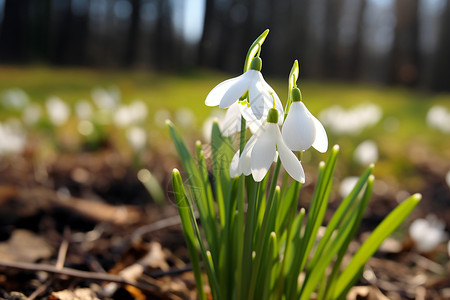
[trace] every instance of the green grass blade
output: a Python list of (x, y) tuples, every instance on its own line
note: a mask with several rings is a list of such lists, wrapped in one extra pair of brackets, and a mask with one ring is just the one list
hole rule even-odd
[(327, 225), (326, 230), (317, 247), (315, 254), (313, 258), (308, 265), (308, 269), (314, 268), (314, 266), (318, 260), (320, 260), (323, 252), (332, 235), (336, 228), (342, 221), (349, 212), (350, 214), (350, 208), (358, 198), (358, 196), (366, 184), (368, 179), (370, 175), (373, 170), (373, 166), (372, 164), (359, 179), (357, 183), (350, 193), (342, 202)]
[(193, 224), (191, 222), (189, 207), (191, 205), (188, 201), (184, 188), (180, 173), (177, 169), (174, 169), (172, 175), (174, 192), (178, 210), (181, 220), (182, 226), (188, 249), (193, 270), (198, 294), (198, 299), (206, 300), (206, 295), (203, 288), (203, 284), (202, 271), (200, 263), (200, 259), (198, 253), (198, 245), (193, 228)]
[(362, 245), (356, 253), (353, 258), (340, 276), (339, 276), (334, 294), (334, 298), (340, 297), (344, 290), (357, 274), (361, 268), (376, 251), (384, 240), (396, 230), (404, 220), (408, 216), (421, 200), (421, 194), (414, 194), (396, 207), (376, 228), (366, 241)]

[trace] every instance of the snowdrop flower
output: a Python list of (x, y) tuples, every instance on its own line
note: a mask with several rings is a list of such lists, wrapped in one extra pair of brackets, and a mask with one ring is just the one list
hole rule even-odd
[(359, 177), (354, 176), (350, 176), (345, 178), (341, 181), (339, 188), (339, 193), (342, 198), (344, 198), (348, 196), (356, 185), (359, 179)]
[(146, 130), (140, 127), (134, 126), (129, 128), (126, 132), (126, 137), (131, 147), (136, 151), (141, 151), (145, 147), (147, 140), (147, 135)]
[(411, 224), (409, 228), (409, 233), (416, 246), (418, 251), (423, 252), (431, 251), (440, 243), (445, 241), (448, 237), (444, 230), (446, 224), (433, 215), (429, 215), (424, 219), (417, 219), (413, 222)]
[(22, 109), (27, 106), (29, 102), (29, 98), (25, 91), (19, 88), (13, 88), (6, 91), (2, 94), (1, 101), (4, 107), (7, 108), (18, 110)]
[(289, 149), (296, 151), (304, 151), (312, 146), (318, 151), (323, 153), (327, 151), (328, 145), (328, 141), (326, 132), (320, 121), (313, 116), (309, 111), (301, 100), (301, 94), (299, 88), (294, 88), (292, 91), (292, 97), (293, 101), (290, 107), (290, 109), (283, 126), (282, 131), (282, 136)]
[(230, 166), (230, 175), (233, 177), (243, 174), (247, 176), (251, 174), (256, 182), (260, 182), (265, 176), (274, 160), (277, 156), (277, 150), (283, 166), (290, 176), (297, 181), (305, 183), (305, 174), (300, 162), (293, 152), (287, 147), (282, 138), (278, 124), (278, 111), (273, 107), (268, 114), (267, 121), (263, 123), (258, 132), (251, 137), (244, 148), (241, 156), (239, 158), (239, 150), (234, 156)]
[(45, 103), (49, 118), (53, 125), (58, 126), (60, 126), (66, 123), (70, 115), (70, 109), (69, 107), (64, 101), (57, 97), (51, 97)]
[(196, 120), (195, 115), (191, 109), (187, 108), (179, 108), (175, 113), (175, 117), (174, 115), (175, 121), (176, 123), (185, 128), (192, 128), (194, 125)]
[(25, 148), (26, 142), (26, 135), (24, 131), (20, 125), (20, 123), (16, 123), (16, 120), (10, 120), (4, 123), (0, 123), (0, 157), (4, 155), (19, 153)]
[(448, 111), (445, 107), (438, 105), (434, 105), (436, 106), (431, 107), (427, 113), (426, 119), (427, 123), (430, 127), (438, 129), (445, 133), (450, 133), (450, 111)]
[[(233, 135), (235, 133), (240, 132), (241, 128), (241, 116), (243, 112), (246, 116), (249, 110), (248, 106), (244, 105), (240, 103), (236, 102), (229, 107), (225, 115), (225, 117), (221, 124), (221, 130), (223, 135), (228, 137)], [(252, 133), (255, 134), (263, 124), (264, 119), (255, 119), (243, 117), (247, 120), (246, 124)], [(281, 116), (278, 120), (282, 120)]]
[(378, 148), (375, 142), (371, 140), (366, 140), (357, 146), (354, 152), (353, 156), (356, 162), (357, 162), (361, 165), (366, 166), (376, 162), (378, 159)]
[(277, 94), (265, 81), (261, 73), (262, 61), (259, 57), (255, 57), (252, 61), (250, 69), (240, 76), (224, 81), (211, 90), (205, 101), (206, 106), (215, 106), (219, 105), (220, 108), (228, 108), (234, 103), (238, 102), (242, 104), (240, 107), (242, 116), (248, 121), (256, 119), (264, 119), (267, 115), (269, 108), (272, 107), (273, 97), (275, 100), (275, 107), (282, 115), (283, 111), (283, 106)]

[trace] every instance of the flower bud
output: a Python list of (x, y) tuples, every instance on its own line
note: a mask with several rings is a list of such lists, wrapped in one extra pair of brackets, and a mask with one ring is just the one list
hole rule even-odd
[(259, 57), (254, 57), (252, 60), (250, 68), (252, 70), (261, 71), (262, 67), (262, 59)]
[(267, 122), (270, 123), (278, 123), (278, 110), (274, 108), (271, 108), (268, 113)]

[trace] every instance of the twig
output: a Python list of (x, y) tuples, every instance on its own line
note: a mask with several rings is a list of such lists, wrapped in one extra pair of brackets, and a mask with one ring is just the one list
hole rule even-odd
[(56, 268), (60, 269), (64, 268), (65, 261), (69, 245), (70, 229), (67, 227), (66, 227), (63, 234), (63, 239), (60, 245), (57, 258), (56, 267)]
[(49, 278), (45, 283), (40, 286), (29, 296), (28, 296), (27, 300), (33, 300), (37, 298), (40, 295), (45, 292), (52, 283), (53, 282), (53, 278)]
[(0, 259), (0, 267), (6, 267), (31, 271), (43, 271), (56, 274), (65, 275), (78, 278), (93, 280), (98, 281), (102, 281), (113, 282), (125, 285), (130, 285), (135, 287), (139, 289), (151, 292), (160, 292), (160, 287), (153, 283), (147, 282), (144, 284), (138, 282), (134, 282), (127, 280), (121, 276), (94, 272), (83, 271), (69, 268), (58, 268), (52, 265), (29, 263), (21, 262), (1, 261)]

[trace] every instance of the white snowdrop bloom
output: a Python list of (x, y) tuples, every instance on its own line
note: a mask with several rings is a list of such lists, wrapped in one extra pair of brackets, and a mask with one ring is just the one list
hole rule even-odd
[(67, 121), (70, 115), (70, 108), (64, 101), (57, 97), (50, 97), (45, 103), (48, 115), (49, 118), (53, 125), (58, 126), (64, 125)]
[(94, 131), (94, 126), (92, 122), (88, 120), (81, 120), (78, 124), (77, 128), (79, 133), (82, 135), (87, 136), (91, 135)]
[(110, 111), (111, 111), (117, 106), (120, 101), (120, 92), (118, 88), (111, 87), (108, 91), (102, 88), (96, 88), (92, 90), (91, 95), (92, 99), (99, 109)]
[(13, 154), (22, 152), (25, 147), (26, 141), (26, 135), (21, 125), (14, 120), (9, 121), (4, 123), (0, 123), (0, 157), (4, 155)]
[(366, 140), (357, 146), (354, 152), (353, 157), (356, 162), (363, 166), (367, 166), (378, 161), (378, 149), (377, 145), (374, 141), (370, 140)]
[(139, 151), (143, 149), (145, 147), (147, 140), (147, 135), (146, 131), (142, 128), (140, 127), (134, 126), (129, 128), (126, 132), (126, 137), (130, 145), (135, 151)]
[(131, 125), (133, 121), (133, 116), (131, 111), (127, 105), (120, 105), (114, 112), (113, 118), (115, 126), (122, 127), (122, 128)]
[(191, 109), (187, 108), (179, 108), (175, 113), (174, 117), (177, 124), (185, 128), (192, 128), (194, 125), (196, 120), (195, 115)]
[(167, 120), (171, 119), (171, 115), (169, 111), (168, 110), (163, 108), (158, 110), (154, 113), (154, 122), (158, 127), (162, 128), (166, 126), (166, 120)]
[(139, 100), (134, 100), (129, 106), (130, 113), (132, 116), (134, 124), (135, 123), (142, 122), (146, 120), (148, 113), (148, 108), (146, 104), (143, 101)]
[(260, 119), (266, 117), (268, 111), (272, 106), (275, 100), (275, 108), (283, 115), (283, 109), (281, 101), (275, 91), (265, 81), (261, 73), (261, 60), (259, 57), (255, 57), (252, 62), (250, 70), (239, 76), (225, 81), (213, 88), (207, 96), (205, 104), (209, 106), (215, 106), (219, 105), (220, 108), (229, 108), (233, 103), (244, 100), (242, 97), (248, 92), (249, 109), (246, 105), (241, 106), (242, 114), (246, 120)]
[(93, 109), (91, 103), (86, 100), (80, 100), (76, 102), (75, 107), (75, 112), (77, 116), (80, 120), (87, 120), (91, 118), (93, 114)]
[(416, 246), (417, 250), (421, 252), (425, 252), (433, 250), (439, 243), (446, 241), (448, 237), (445, 231), (445, 223), (437, 218), (435, 215), (429, 215), (424, 219), (417, 219), (411, 223), (409, 229), (409, 233)]
[[(224, 136), (231, 136), (241, 130), (241, 117), (243, 112), (248, 113), (247, 109), (250, 110), (247, 105), (236, 102), (229, 107), (226, 112), (225, 117), (220, 124), (221, 124), (221, 131)], [(253, 134), (257, 132), (262, 125), (265, 119), (253, 119), (244, 117), (246, 120), (246, 124), (247, 126)], [(282, 120), (281, 116), (279, 114), (279, 120)]]
[(293, 88), (292, 93), (293, 100), (288, 114), (282, 128), (282, 136), (289, 149), (296, 151), (304, 151), (312, 146), (318, 151), (323, 153), (327, 151), (328, 145), (328, 141), (326, 132), (320, 121), (315, 118), (309, 111), (301, 100), (299, 88)]
[(14, 88), (7, 90), (2, 94), (1, 101), (4, 107), (6, 108), (19, 110), (25, 107), (29, 102), (29, 98), (25, 91), (19, 88)]
[(41, 117), (42, 113), (42, 109), (40, 105), (33, 103), (25, 107), (25, 109), (22, 114), (22, 119), (25, 124), (29, 125), (33, 125), (37, 123)]
[(440, 130), (445, 133), (450, 133), (450, 111), (448, 111), (445, 107), (438, 105), (434, 105), (436, 106), (431, 107), (428, 112), (426, 118), (427, 124), (431, 127)]
[(342, 198), (344, 198), (348, 196), (356, 185), (356, 184), (359, 179), (358, 177), (354, 176), (350, 176), (345, 178), (341, 181), (339, 188), (339, 193)]
[(232, 160), (230, 167), (230, 174), (233, 178), (238, 175), (243, 174), (247, 176), (251, 174), (256, 182), (260, 182), (266, 175), (277, 155), (277, 149), (279, 158), (284, 168), (291, 177), (297, 181), (305, 183), (305, 174), (300, 162), (293, 152), (287, 147), (283, 140), (278, 124), (278, 113), (275, 108), (270, 109), (268, 117), (256, 134), (251, 137), (244, 148), (241, 157), (237, 152)]
[(374, 104), (369, 103), (365, 103), (346, 110), (338, 105), (334, 105), (322, 111), (319, 116), (325, 126), (337, 134), (359, 134), (364, 129), (375, 125), (382, 119), (382, 111), (380, 107)]

